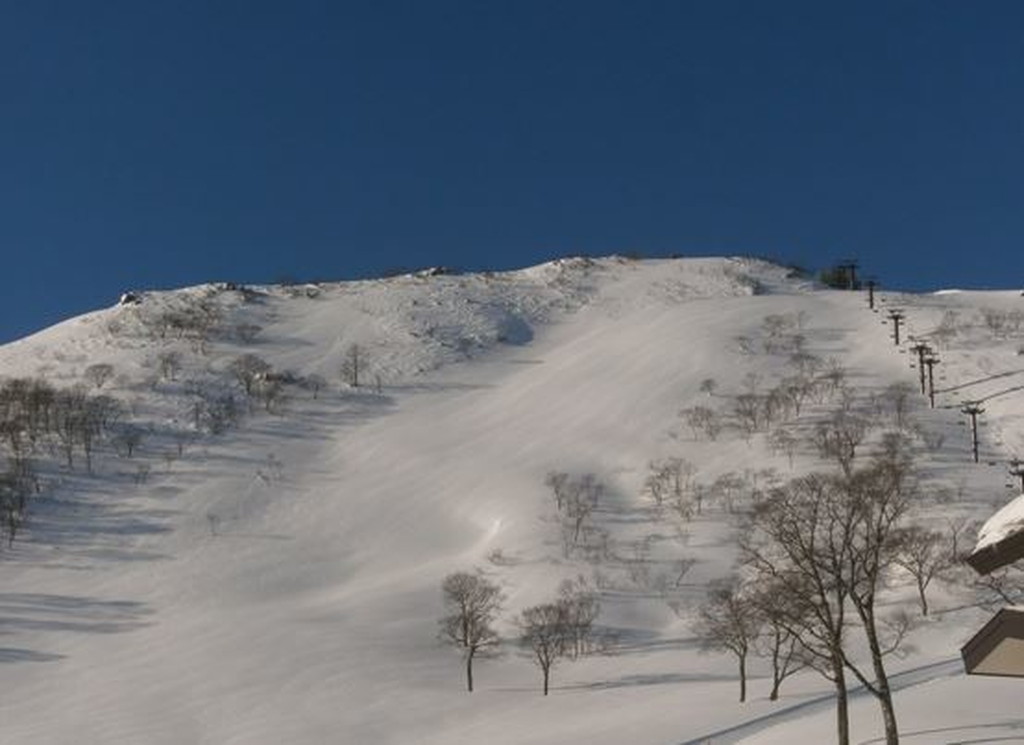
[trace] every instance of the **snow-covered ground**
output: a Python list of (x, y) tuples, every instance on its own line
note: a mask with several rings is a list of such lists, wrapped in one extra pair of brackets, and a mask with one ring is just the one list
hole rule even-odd
[[(215, 285), (144, 295), (141, 305), (102, 309), (0, 348), (0, 377), (41, 376), (62, 387), (81, 382), (90, 364), (110, 363), (115, 374), (99, 391), (118, 398), (146, 435), (131, 459), (101, 444), (92, 475), (49, 457), (23, 533), (0, 557), (0, 742), (16, 745), (47, 743), (260, 745), (331, 743), (514, 744), (826, 743), (834, 740), (834, 707), (828, 682), (808, 672), (786, 681), (779, 701), (768, 701), (767, 667), (754, 661), (750, 701), (739, 705), (733, 658), (700, 652), (690, 624), (707, 582), (727, 573), (735, 557), (735, 517), (716, 501), (687, 523), (657, 511), (642, 489), (650, 461), (677, 455), (694, 464), (702, 484), (731, 473), (765, 481), (823, 467), (805, 445), (793, 461), (729, 426), (715, 441), (694, 438), (678, 411), (699, 404), (727, 412), (736, 393), (787, 375), (787, 357), (761, 350), (765, 316), (785, 316), (813, 355), (838, 362), (863, 398), (897, 381), (917, 386), (912, 354), (894, 345), (881, 321), (893, 306), (906, 313), (904, 333), (931, 340), (939, 351), (936, 410), (915, 393), (912, 412), (932, 436), (920, 462), (933, 490), (918, 512), (921, 521), (984, 520), (1015, 494), (1004, 487), (1006, 460), (1024, 451), (1024, 337), (1013, 321), (1024, 300), (1017, 291), (884, 295), (881, 313), (871, 313), (862, 293), (819, 290), (767, 263), (742, 259), (565, 260), (515, 272), (488, 275), (399, 277), (375, 281), (237, 290)], [(931, 588), (933, 612), (911, 635), (912, 650), (892, 662), (903, 741), (916, 745), (1024, 741), (1019, 681), (964, 677), (958, 650), (988, 616), (963, 578)], [(601, 628), (615, 639), (608, 652), (555, 667), (551, 696), (541, 696), (539, 672), (512, 642), (517, 611), (552, 597), (561, 581), (582, 574), (601, 587)], [(466, 693), (459, 654), (437, 640), (441, 580), (452, 571), (482, 569), (508, 595), (498, 629), (508, 638), (501, 658), (477, 662), (475, 693)], [(328, 384), (318, 393), (288, 385), (288, 401), (268, 413), (259, 405), (220, 435), (192, 431), (196, 392), (239, 391), (228, 372), (231, 361), (248, 352), (297, 377), (322, 376)], [(550, 471), (595, 475), (606, 487), (593, 521), (610, 546), (601, 556), (565, 555), (546, 476)], [(206, 343), (158, 326), (161, 316), (198, 307), (216, 311), (217, 322)], [(878, 742), (883, 733), (873, 698), (854, 694), (853, 742)], [(982, 464), (972, 464), (960, 405), (983, 400)], [(364, 351), (363, 385), (344, 386), (337, 375), (354, 343)], [(160, 354), (180, 351), (181, 371), (161, 375)], [(895, 587), (888, 601), (914, 603), (911, 589)], [(680, 582), (675, 567), (685, 558), (696, 562)]]

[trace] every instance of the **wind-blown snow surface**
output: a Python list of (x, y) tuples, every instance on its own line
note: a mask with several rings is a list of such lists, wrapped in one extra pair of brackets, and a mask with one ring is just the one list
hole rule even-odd
[[(378, 743), (495, 744), (826, 743), (834, 738), (831, 690), (809, 672), (786, 682), (780, 702), (768, 702), (764, 668), (755, 667), (751, 701), (740, 706), (731, 657), (699, 654), (687, 618), (706, 581), (727, 572), (734, 556), (734, 524), (719, 506), (683, 526), (656, 514), (640, 491), (649, 460), (680, 455), (697, 464), (702, 482), (729, 471), (791, 470), (757, 435), (749, 444), (731, 430), (714, 443), (693, 440), (678, 416), (679, 408), (707, 402), (724, 410), (751, 371), (766, 381), (781, 374), (784, 358), (740, 353), (736, 337), (756, 336), (765, 314), (802, 314), (808, 351), (840, 360), (862, 392), (917, 378), (859, 294), (816, 290), (766, 263), (727, 259), (563, 261), (500, 275), (409, 277), (293, 288), (258, 288), (248, 296), (212, 286), (145, 295), (142, 306), (101, 310), (0, 348), (0, 375), (44, 375), (61, 386), (78, 382), (89, 363), (110, 362), (118, 375), (103, 391), (122, 399), (153, 431), (132, 460), (103, 452), (93, 475), (51, 467), (23, 534), (0, 562), (0, 739), (5, 743), (245, 744)], [(1008, 496), (999, 467), (970, 465), (954, 394), (988, 401), (985, 459), (1004, 459), (1024, 447), (1018, 375), (1024, 374), (1013, 339), (992, 336), (972, 314), (982, 307), (1017, 308), (1016, 292), (886, 297), (907, 311), (911, 332), (931, 333), (950, 308), (963, 320), (945, 344), (939, 409), (916, 414), (946, 441), (924, 463), (928, 475), (951, 488), (922, 508), (922, 520), (987, 516)], [(441, 579), (450, 572), (482, 567), (508, 594), (500, 629), (511, 638), (515, 611), (550, 598), (563, 578), (603, 573), (602, 626), (616, 633), (614, 652), (555, 668), (552, 695), (541, 697), (539, 673), (510, 643), (503, 659), (478, 661), (476, 693), (466, 694), (459, 655), (436, 641)], [(948, 585), (935, 590), (933, 615), (914, 634), (915, 652), (889, 664), (899, 672), (898, 712), (907, 743), (1011, 741), (1021, 725), (1019, 683), (963, 677), (957, 649), (986, 618), (966, 591)], [(229, 361), (246, 352), (258, 353), (277, 369), (328, 377), (331, 388), (316, 397), (296, 390), (282, 414), (255, 412), (227, 434), (197, 436), (177, 458), (175, 433), (189, 432), (189, 385), (222, 386)], [(595, 474), (609, 487), (597, 518), (621, 554), (598, 565), (563, 555), (544, 476), (550, 470)], [(208, 347), (147, 336), (140, 319), (202, 300), (221, 309), (221, 329), (248, 322), (263, 328), (250, 346), (216, 335)], [(687, 556), (699, 561), (681, 584), (629, 582), (622, 558), (646, 539), (654, 571)], [(369, 386), (339, 387), (336, 372), (351, 342), (363, 344), (372, 363)], [(882, 734), (873, 700), (860, 695), (853, 704), (855, 742), (873, 742)], [(183, 352), (184, 369), (173, 382), (156, 375), (156, 356), (170, 348)], [(714, 397), (698, 390), (706, 377), (719, 383)], [(811, 453), (801, 452), (796, 469), (815, 467)]]

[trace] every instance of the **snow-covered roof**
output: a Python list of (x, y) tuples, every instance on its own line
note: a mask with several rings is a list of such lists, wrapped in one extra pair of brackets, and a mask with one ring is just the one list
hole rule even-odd
[(1018, 560), (1024, 556), (1024, 495), (1020, 495), (1000, 509), (983, 525), (975, 548), (967, 558), (968, 563), (981, 574), (985, 574)]

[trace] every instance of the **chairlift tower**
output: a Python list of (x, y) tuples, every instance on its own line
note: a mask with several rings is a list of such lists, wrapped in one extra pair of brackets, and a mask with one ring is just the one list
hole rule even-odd
[(905, 318), (903, 311), (896, 309), (889, 310), (888, 318), (892, 321), (894, 326), (893, 331), (894, 344), (899, 347), (900, 341), (900, 325)]
[(970, 417), (972, 438), (972, 449), (973, 459), (975, 463), (979, 463), (979, 449), (978, 426), (977, 417), (985, 411), (981, 406), (979, 402), (967, 402), (961, 410), (962, 413)]
[(940, 362), (939, 358), (935, 354), (930, 350), (922, 359), (922, 363), (927, 369), (928, 397), (931, 409), (935, 407), (934, 366)]
[(926, 356), (931, 355), (932, 351), (931, 347), (925, 342), (917, 342), (910, 347), (910, 351), (915, 352), (918, 357), (918, 368), (921, 394), (926, 395), (926, 383), (925, 362)]

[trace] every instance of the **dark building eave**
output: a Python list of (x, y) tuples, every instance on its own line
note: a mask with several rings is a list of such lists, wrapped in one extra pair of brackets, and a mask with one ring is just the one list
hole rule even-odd
[(965, 561), (977, 572), (982, 575), (986, 575), (996, 570), (1012, 563), (1024, 557), (1024, 528), (1011, 533), (1002, 539), (976, 550), (966, 557)]
[(1024, 641), (1024, 607), (1008, 607), (1000, 610), (960, 649), (967, 674), (1003, 677), (1024, 677), (1024, 669), (1021, 669), (1021, 645)]

